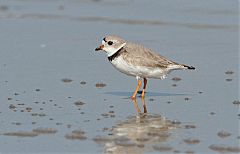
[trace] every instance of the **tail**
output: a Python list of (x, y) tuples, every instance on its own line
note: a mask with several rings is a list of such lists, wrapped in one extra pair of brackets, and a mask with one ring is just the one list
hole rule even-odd
[(186, 65), (184, 64), (176, 64), (178, 63), (171, 65), (168, 66), (169, 71), (170, 70), (175, 70), (184, 69), (195, 70), (195, 67)]
[(195, 70), (195, 67), (182, 64), (183, 67), (191, 70)]

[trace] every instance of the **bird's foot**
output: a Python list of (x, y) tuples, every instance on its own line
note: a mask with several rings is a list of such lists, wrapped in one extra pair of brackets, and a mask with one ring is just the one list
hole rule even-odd
[(135, 95), (131, 96), (132, 101), (133, 100), (136, 100), (136, 95), (134, 96)]

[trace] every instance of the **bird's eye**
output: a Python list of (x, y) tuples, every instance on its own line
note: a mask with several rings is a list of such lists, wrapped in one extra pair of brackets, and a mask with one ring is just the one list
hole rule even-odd
[(114, 42), (110, 41), (109, 40), (108, 45), (112, 45), (113, 43)]

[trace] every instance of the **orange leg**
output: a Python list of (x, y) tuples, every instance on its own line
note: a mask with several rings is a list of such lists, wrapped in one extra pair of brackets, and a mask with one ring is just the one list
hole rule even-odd
[(135, 91), (132, 96), (131, 98), (134, 99), (136, 99), (136, 95), (138, 91), (141, 86), (141, 79), (138, 79), (138, 84)]
[(147, 79), (145, 77), (144, 79), (144, 84), (142, 92), (142, 95), (141, 95), (143, 99), (145, 96), (145, 91), (147, 83)]

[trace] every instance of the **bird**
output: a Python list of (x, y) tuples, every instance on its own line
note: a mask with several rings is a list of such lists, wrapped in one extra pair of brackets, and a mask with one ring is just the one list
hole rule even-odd
[(137, 86), (131, 97), (132, 99), (136, 99), (136, 96), (142, 84), (142, 78), (144, 85), (141, 93), (141, 97), (144, 98), (148, 79), (150, 78), (157, 79), (165, 79), (168, 74), (174, 70), (182, 70), (186, 69), (193, 70), (195, 69), (195, 67), (177, 63), (173, 61), (166, 58), (155, 51), (144, 46), (139, 44), (126, 41), (122, 38), (116, 35), (106, 35), (102, 40), (101, 45), (96, 48), (95, 51), (102, 51), (106, 52), (108, 60), (117, 70), (129, 76), (136, 77), (137, 81)]

